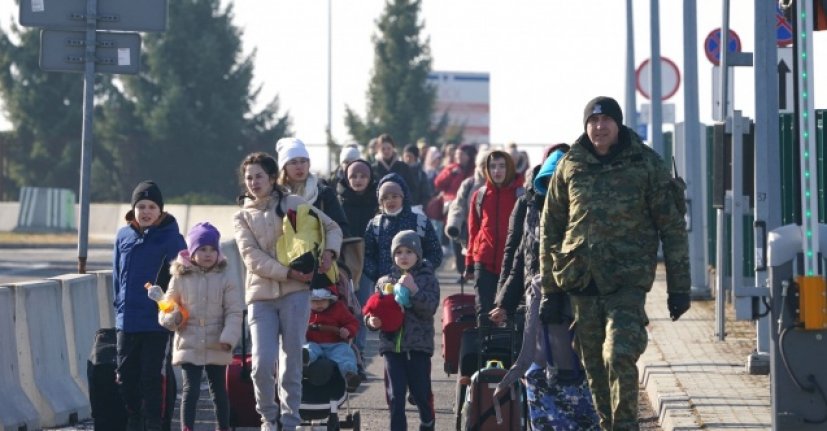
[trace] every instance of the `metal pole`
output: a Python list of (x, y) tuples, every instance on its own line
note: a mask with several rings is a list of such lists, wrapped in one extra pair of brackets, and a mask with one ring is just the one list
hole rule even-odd
[(81, 157), (80, 184), (79, 190), (80, 210), (78, 237), (78, 273), (85, 274), (86, 270), (88, 243), (88, 231), (90, 196), (90, 179), (92, 159), (92, 150), (94, 142), (93, 120), (95, 65), (97, 0), (86, 0), (86, 9), (85, 59), (82, 138)]
[[(735, 110), (732, 117), (727, 121), (731, 135), (731, 190), (732, 202), (730, 213), (730, 223), (731, 229), (729, 233), (731, 240), (730, 246), (731, 260), (731, 293), (734, 302), (739, 300), (738, 292), (745, 286), (744, 277), (744, 236), (743, 231), (744, 215), (747, 210), (748, 200), (743, 196), (744, 187), (743, 174), (744, 152), (743, 148), (744, 136), (748, 131), (748, 122), (742, 115), (741, 110)], [(739, 305), (736, 302), (736, 313)]]
[(720, 98), (721, 104), (719, 108), (719, 117), (721, 121), (725, 121), (729, 113), (728, 106), (729, 101), (727, 100), (729, 89), (729, 69), (727, 59), (728, 59), (729, 25), (729, 0), (723, 0), (722, 22), (721, 29), (719, 72), (720, 74)]
[(659, 0), (650, 0), (650, 9), (651, 65), (650, 85), (651, 89), (651, 128), (652, 136), (649, 138), (653, 149), (662, 156), (665, 155), (662, 132), (662, 98), (660, 41), (659, 18)]
[[(755, 45), (754, 82), (755, 94), (762, 94), (761, 101), (755, 103), (754, 164), (754, 226), (764, 225), (763, 230), (754, 230), (764, 237), (755, 237), (755, 288), (768, 288), (767, 279), (768, 277), (765, 246), (767, 233), (781, 226), (781, 214), (779, 210), (771, 211), (770, 202), (780, 202), (780, 166), (777, 160), (780, 150), (778, 135), (779, 126), (778, 113), (779, 107), (778, 92), (771, 89), (778, 87), (777, 62), (777, 53), (775, 37), (775, 3), (762, 0), (754, 0), (755, 16)], [(768, 315), (756, 321), (756, 352), (750, 356), (750, 364), (756, 364), (755, 369), (762, 368), (769, 369), (769, 338), (770, 324)]]
[(636, 90), (635, 62), (634, 53), (634, 29), (632, 0), (626, 0), (626, 73), (625, 96), (625, 122), (626, 126), (633, 130), (637, 130)]
[(693, 298), (711, 298), (711, 293), (707, 282), (706, 261), (706, 227), (704, 209), (704, 178), (701, 151), (704, 144), (700, 137), (701, 124), (699, 118), (697, 44), (697, 13), (696, 0), (683, 0), (684, 32), (683, 48), (684, 60), (684, 128), (684, 139), (685, 169), (683, 176), (687, 184), (687, 191), (691, 205), (689, 205), (689, 217), (693, 224), (689, 232), (691, 292)]
[[(725, 261), (723, 246), (725, 239), (725, 209), (720, 208), (716, 210), (716, 251), (715, 283), (716, 289), (715, 305), (716, 315), (716, 330), (715, 335), (718, 341), (724, 341), (726, 336), (725, 328), (726, 290), (724, 285), (725, 279), (724, 273)], [(725, 208), (728, 203), (725, 197)]]
[(328, 0), (327, 5), (328, 10), (327, 23), (328, 42), (327, 47), (327, 120), (326, 127), (328, 136), (331, 136), (332, 112), (332, 99), (331, 101), (332, 93), (332, 13), (331, 6), (332, 8), (331, 0)]

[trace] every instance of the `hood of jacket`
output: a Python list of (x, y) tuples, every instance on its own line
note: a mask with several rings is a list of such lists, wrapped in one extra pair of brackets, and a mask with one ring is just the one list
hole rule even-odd
[(399, 184), (403, 194), (403, 207), (409, 209), (412, 205), (411, 195), (408, 184), (405, 181), (402, 176), (396, 173), (389, 173), (381, 178), (376, 187), (376, 193), (377, 201), (380, 201), (379, 191), (384, 183), (391, 181)]
[(182, 275), (193, 272), (223, 272), (227, 266), (227, 260), (223, 255), (219, 254), (218, 262), (213, 267), (208, 270), (202, 268), (193, 263), (189, 254), (188, 250), (182, 250), (174, 262), (170, 266), (170, 272), (173, 276), (178, 275)]

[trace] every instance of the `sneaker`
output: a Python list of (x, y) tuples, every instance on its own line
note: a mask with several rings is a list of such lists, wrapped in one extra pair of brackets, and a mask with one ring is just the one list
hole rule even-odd
[(349, 372), (344, 375), (347, 389), (348, 392), (353, 392), (357, 389), (361, 382), (361, 378), (357, 373)]
[(435, 421), (432, 420), (429, 424), (420, 424), (419, 430), (422, 431), (434, 431), (435, 429)]
[(263, 431), (278, 431), (278, 425), (277, 427), (276, 421), (270, 422), (266, 422), (262, 423), (260, 430)]

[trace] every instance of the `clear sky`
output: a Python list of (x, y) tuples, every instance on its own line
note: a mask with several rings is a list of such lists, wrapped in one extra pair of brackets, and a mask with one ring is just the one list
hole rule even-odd
[[(625, 27), (625, 0), (584, 0), (568, 1), (528, 0), (423, 0), (421, 16), (424, 22), (424, 36), (429, 38), (434, 70), (480, 72), (491, 73), (490, 103), (491, 139), (493, 143), (509, 142), (536, 144), (571, 141), (582, 131), (582, 108), (595, 95), (613, 95), (624, 107)], [(323, 142), (327, 115), (327, 0), (235, 0), (235, 24), (244, 30), (244, 51), (256, 50), (255, 82), (263, 86), (260, 102), (264, 103), (278, 93), (283, 110), (289, 110), (296, 135), (311, 144)], [(384, 7), (385, 0), (332, 0), (332, 134), (339, 143), (350, 139), (343, 121), (346, 104), (364, 114), (366, 91), (373, 63), (372, 35), (376, 32), (375, 22)], [(721, 1), (699, 0), (697, 18), (700, 119), (711, 123), (712, 66), (703, 53), (703, 38), (721, 23)], [(683, 0), (660, 1), (661, 53), (683, 68)], [(739, 33), (744, 51), (754, 51), (753, 0), (731, 0), (731, 28)], [(634, 0), (635, 65), (649, 57), (649, 1)], [(754, 83), (751, 68), (737, 68), (735, 76), (735, 107), (751, 117), (754, 112)], [(820, 32), (815, 39), (816, 71), (827, 69), (827, 61), (818, 54), (827, 51), (827, 32)], [(0, 18), (5, 23), (17, 15), (16, 0), (0, 0)], [(816, 79), (816, 105), (827, 108), (827, 84)], [(677, 122), (683, 119), (683, 84), (676, 95), (666, 102), (676, 104)], [(638, 104), (646, 101), (638, 94)]]

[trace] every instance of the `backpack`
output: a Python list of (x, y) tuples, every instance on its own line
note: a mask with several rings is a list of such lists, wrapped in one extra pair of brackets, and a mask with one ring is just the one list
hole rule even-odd
[[(476, 213), (478, 218), (482, 217), (481, 216), (481, 209), (485, 194), (487, 190), (487, 185), (482, 185), (477, 191), (476, 199), (474, 203)], [(521, 186), (515, 189), (515, 198), (519, 199), (519, 198), (525, 194), (525, 188)]]
[[(417, 223), (416, 232), (423, 240), (426, 236), (426, 227), (429, 222), (428, 218), (423, 214), (415, 212), (417, 219)], [(382, 214), (377, 214), (370, 222), (374, 236), (378, 238), (380, 233), (381, 225), (381, 218)]]

